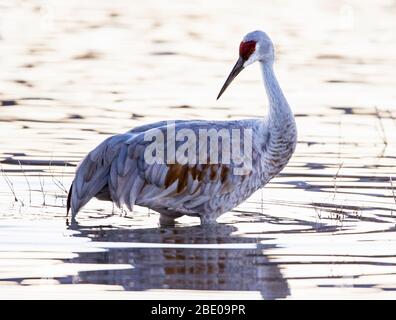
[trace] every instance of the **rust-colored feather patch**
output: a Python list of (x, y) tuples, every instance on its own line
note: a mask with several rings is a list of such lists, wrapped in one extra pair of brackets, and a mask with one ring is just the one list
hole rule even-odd
[(229, 169), (226, 165), (212, 164), (183, 165), (177, 163), (167, 165), (169, 168), (165, 178), (164, 187), (167, 188), (177, 181), (177, 186), (176, 193), (179, 194), (183, 193), (188, 187), (189, 176), (191, 175), (193, 181), (198, 181), (198, 184), (194, 192), (195, 193), (199, 188), (201, 184), (205, 182), (205, 178), (209, 177), (210, 181), (215, 181), (220, 178), (220, 184), (225, 184), (229, 173)]
[(177, 164), (174, 164), (168, 165), (168, 169), (169, 167), (167, 174), (165, 178), (165, 188), (167, 188), (175, 182), (179, 177), (179, 173), (181, 169), (182, 165), (175, 163)]
[(222, 168), (221, 171), (221, 183), (224, 184), (224, 183), (227, 179), (229, 171), (229, 168), (227, 166), (223, 165), (220, 167)]
[(210, 165), (210, 180), (214, 181), (216, 179), (217, 175), (217, 171), (219, 166), (216, 164), (214, 165)]
[(188, 174), (189, 174), (187, 165), (183, 165), (181, 168), (179, 178), (177, 189), (177, 193), (181, 193), (187, 188), (188, 178)]

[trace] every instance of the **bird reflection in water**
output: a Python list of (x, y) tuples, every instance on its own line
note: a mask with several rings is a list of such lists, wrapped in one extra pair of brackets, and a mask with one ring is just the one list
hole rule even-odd
[[(241, 237), (231, 235), (237, 229), (229, 225), (220, 224), (204, 228), (200, 226), (185, 227), (137, 229), (133, 230), (78, 228), (79, 236), (90, 237), (93, 241), (132, 243), (146, 244), (144, 247), (127, 248), (123, 247), (117, 248), (112, 247), (105, 252), (80, 253), (78, 257), (70, 261), (77, 263), (108, 264), (131, 264), (134, 268), (122, 270), (104, 270), (81, 272), (72, 282), (98, 284), (121, 285), (126, 290), (165, 289), (210, 290), (259, 291), (264, 299), (282, 298), (289, 295), (288, 285), (281, 273), (277, 264), (273, 262), (264, 254), (265, 250), (275, 246), (262, 244), (258, 238)], [(147, 248), (147, 243), (153, 244), (153, 248)], [(168, 247), (157, 248), (156, 244), (162, 247), (165, 243)]]

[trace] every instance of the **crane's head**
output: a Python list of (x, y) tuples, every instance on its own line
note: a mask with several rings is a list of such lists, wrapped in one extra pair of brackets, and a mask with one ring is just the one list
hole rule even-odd
[(245, 36), (240, 44), (239, 49), (239, 58), (233, 68), (220, 91), (217, 98), (218, 100), (229, 85), (242, 70), (249, 65), (257, 61), (265, 63), (273, 63), (274, 59), (274, 48), (271, 39), (262, 31), (254, 31), (249, 33)]

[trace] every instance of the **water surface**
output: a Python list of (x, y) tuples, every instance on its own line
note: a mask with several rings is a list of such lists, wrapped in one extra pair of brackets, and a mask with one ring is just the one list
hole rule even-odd
[[(275, 3), (268, 1), (201, 1), (197, 4), (175, 1), (165, 6), (159, 1), (149, 0), (142, 3), (97, 1), (93, 4), (71, 1), (56, 3), (32, 1), (0, 2), (0, 47), (2, 51), (0, 82), (0, 298), (105, 298), (109, 299), (184, 298), (270, 299), (297, 298), (396, 298), (395, 185), (396, 65), (395, 1), (282, 1)], [(67, 226), (65, 219), (66, 195), (77, 163), (90, 150), (107, 137), (141, 124), (164, 119), (233, 119), (265, 116), (267, 104), (257, 65), (245, 70), (218, 103), (215, 98), (236, 57), (242, 35), (259, 27), (271, 35), (277, 50), (276, 71), (285, 94), (295, 113), (299, 136), (297, 149), (287, 168), (275, 179), (238, 208), (221, 216), (218, 226), (201, 228), (198, 219), (183, 217), (175, 227), (158, 228), (158, 214), (137, 206), (135, 213), (126, 213), (106, 203), (93, 200), (79, 213), (79, 225)]]

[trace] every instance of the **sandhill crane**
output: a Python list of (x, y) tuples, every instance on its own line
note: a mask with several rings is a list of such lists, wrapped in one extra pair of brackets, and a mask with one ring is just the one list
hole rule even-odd
[[(118, 207), (125, 206), (131, 211), (134, 205), (144, 206), (160, 213), (160, 224), (166, 224), (183, 215), (198, 216), (203, 224), (215, 222), (218, 217), (241, 203), (257, 190), (264, 186), (286, 166), (295, 149), (297, 136), (294, 116), (282, 91), (273, 71), (274, 47), (269, 37), (263, 31), (255, 31), (247, 34), (243, 39), (239, 48), (239, 58), (220, 91), (217, 100), (237, 75), (246, 67), (257, 60), (260, 64), (269, 104), (268, 116), (264, 118), (229, 121), (187, 121), (179, 120), (172, 122), (162, 121), (138, 127), (125, 133), (109, 137), (88, 154), (77, 167), (76, 174), (68, 195), (67, 214), (70, 208), (73, 222), (79, 210), (93, 197), (114, 202)], [(198, 136), (203, 129), (214, 129), (225, 133), (237, 130), (250, 130), (251, 134), (250, 169), (239, 172), (235, 171), (237, 165), (232, 162), (214, 162), (208, 159), (206, 163), (197, 161), (193, 156), (194, 162), (180, 162), (177, 157), (171, 161), (147, 163), (147, 149), (155, 147), (155, 153), (167, 154), (170, 149), (174, 150), (186, 140), (170, 139), (169, 129), (177, 133), (187, 129)], [(164, 148), (159, 146), (165, 139), (147, 140), (147, 135), (152, 136), (154, 132), (163, 134), (166, 141)], [(204, 150), (200, 147), (192, 150), (199, 156)]]

